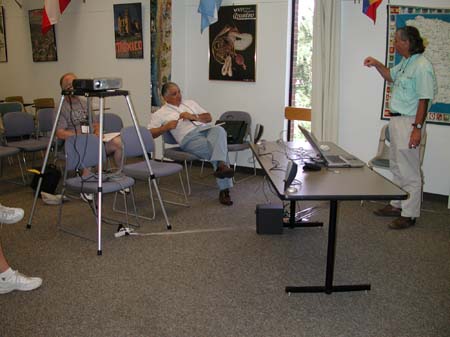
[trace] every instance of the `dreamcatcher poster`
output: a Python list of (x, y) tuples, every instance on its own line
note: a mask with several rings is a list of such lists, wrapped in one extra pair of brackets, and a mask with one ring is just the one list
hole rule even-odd
[(256, 5), (239, 5), (237, 6), (223, 6), (219, 9), (218, 16), (218, 21), (209, 27), (209, 45), (210, 49), (209, 68), (209, 80), (239, 81), (255, 82), (256, 54)]

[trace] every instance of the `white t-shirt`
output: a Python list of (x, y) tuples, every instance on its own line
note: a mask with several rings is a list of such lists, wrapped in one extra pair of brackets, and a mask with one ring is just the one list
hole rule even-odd
[(147, 127), (149, 129), (158, 128), (162, 126), (168, 122), (174, 120), (178, 120), (177, 128), (171, 130), (171, 132), (178, 144), (181, 144), (182, 139), (190, 132), (198, 126), (198, 122), (194, 123), (188, 120), (179, 120), (179, 116), (183, 112), (187, 112), (197, 115), (208, 112), (204, 109), (194, 101), (190, 100), (185, 100), (187, 101), (182, 101), (178, 107), (167, 103), (164, 105), (154, 113), (151, 116), (150, 122)]

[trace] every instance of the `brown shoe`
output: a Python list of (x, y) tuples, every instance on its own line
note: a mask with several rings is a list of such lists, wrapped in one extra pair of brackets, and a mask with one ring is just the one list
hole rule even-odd
[(416, 219), (414, 218), (412, 218), (400, 216), (400, 217), (396, 219), (390, 224), (387, 226), (391, 229), (399, 230), (401, 229), (405, 229), (415, 225)]
[(217, 178), (221, 179), (228, 178), (232, 178), (234, 175), (234, 170), (222, 162), (223, 163), (219, 164), (217, 169), (214, 173), (214, 176)]
[(384, 207), (373, 212), (374, 214), (378, 216), (389, 217), (397, 217), (401, 216), (401, 209), (399, 208), (394, 207), (389, 204)]
[(219, 194), (219, 199), (220, 203), (225, 205), (230, 206), (234, 203), (233, 202), (230, 197), (228, 188), (223, 190), (221, 190)]

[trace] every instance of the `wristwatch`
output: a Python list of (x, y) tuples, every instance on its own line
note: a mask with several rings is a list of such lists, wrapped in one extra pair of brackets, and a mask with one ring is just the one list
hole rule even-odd
[(414, 123), (411, 125), (417, 129), (422, 129), (422, 124), (418, 123)]

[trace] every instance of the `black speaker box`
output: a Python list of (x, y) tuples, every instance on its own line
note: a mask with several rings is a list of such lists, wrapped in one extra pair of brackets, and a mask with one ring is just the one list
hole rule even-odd
[(272, 203), (268, 204), (257, 204), (255, 214), (256, 212), (256, 230), (257, 234), (282, 234), (283, 230), (283, 208), (282, 204)]

